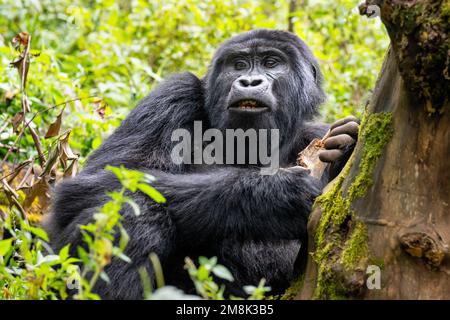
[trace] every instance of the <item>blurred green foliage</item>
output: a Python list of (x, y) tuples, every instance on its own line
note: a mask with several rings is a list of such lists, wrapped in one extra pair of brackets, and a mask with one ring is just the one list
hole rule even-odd
[(125, 193), (129, 191), (134, 192), (138, 189), (158, 203), (165, 202), (165, 198), (147, 183), (154, 181), (154, 177), (137, 171), (108, 166), (107, 170), (113, 171), (123, 186), (119, 191), (108, 192), (110, 199), (93, 214), (93, 221), (80, 227), (84, 244), (76, 248), (78, 259), (69, 255), (74, 252), (66, 245), (57, 254), (50, 248), (48, 235), (42, 228), (32, 226), (15, 207), (7, 211), (7, 215), (0, 214), (0, 300), (7, 299), (67, 299), (71, 293), (75, 299), (99, 299), (100, 297), (91, 291), (98, 281), (110, 281), (105, 269), (114, 257), (128, 263), (132, 260), (124, 254), (124, 250), (128, 243), (129, 237), (121, 222), (123, 218), (119, 211), (126, 204), (133, 208), (136, 215), (140, 214), (139, 206)]
[[(115, 128), (129, 111), (163, 78), (171, 73), (188, 70), (202, 77), (216, 47), (228, 37), (256, 27), (287, 29), (288, 1), (214, 0), (154, 0), (150, 1), (134, 0), (98, 0), (94, 1), (70, 0), (0, 0), (0, 127), (21, 110), (20, 97), (20, 81), (16, 71), (8, 66), (17, 54), (10, 41), (18, 32), (27, 31), (31, 36), (31, 46), (34, 53), (41, 53), (31, 61), (27, 89), (31, 102), (31, 115), (59, 103), (79, 97), (84, 99), (68, 103), (37, 115), (33, 122), (40, 135), (44, 135), (49, 125), (64, 107), (63, 130), (71, 128), (71, 147), (81, 153), (82, 160)], [(325, 74), (328, 101), (323, 107), (323, 120), (330, 121), (352, 113), (358, 115), (366, 97), (374, 85), (388, 42), (384, 29), (377, 19), (369, 20), (358, 15), (357, 8), (358, 0), (298, 0), (297, 11), (293, 13), (296, 33), (309, 44), (318, 58)], [(14, 153), (8, 160), (18, 161), (36, 155), (30, 135), (24, 135), (20, 142), (21, 154)], [(8, 145), (13, 143), (15, 136), (11, 130), (2, 130), (0, 134), (0, 157), (4, 156)], [(48, 148), (51, 141), (44, 140), (44, 149)]]

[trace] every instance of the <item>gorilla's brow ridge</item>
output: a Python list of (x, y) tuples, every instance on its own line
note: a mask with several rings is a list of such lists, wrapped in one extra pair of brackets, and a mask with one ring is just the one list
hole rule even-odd
[(227, 61), (235, 59), (239, 57), (244, 57), (253, 55), (260, 56), (277, 56), (285, 60), (285, 61), (289, 61), (288, 55), (281, 50), (274, 47), (264, 46), (257, 46), (248, 48), (240, 48), (240, 45), (238, 48), (234, 47), (229, 48), (222, 53), (222, 55), (227, 57)]

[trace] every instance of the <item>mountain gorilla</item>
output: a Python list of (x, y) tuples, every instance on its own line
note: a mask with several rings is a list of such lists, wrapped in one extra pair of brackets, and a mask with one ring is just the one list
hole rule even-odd
[[(326, 183), (338, 173), (347, 160), (357, 139), (358, 125), (355, 118), (349, 117), (335, 123), (325, 145), (326, 149), (319, 157), (330, 165), (325, 178), (320, 181), (310, 176), (308, 171), (295, 166), (297, 154), (306, 147), (313, 138), (324, 136), (329, 126), (311, 122), (325, 97), (321, 87), (322, 76), (318, 63), (305, 43), (294, 34), (282, 31), (259, 29), (238, 35), (225, 42), (217, 51), (206, 76), (200, 80), (190, 72), (176, 75), (167, 80), (143, 99), (117, 129), (90, 157), (81, 173), (74, 178), (62, 182), (56, 189), (52, 212), (46, 224), (54, 248), (58, 249), (70, 242), (72, 250), (83, 243), (78, 225), (88, 224), (99, 207), (108, 200), (107, 191), (118, 189), (120, 184), (111, 172), (103, 170), (106, 165), (120, 166), (143, 171), (158, 178), (153, 184), (167, 199), (167, 204), (158, 204), (140, 191), (130, 195), (140, 207), (142, 213), (137, 217), (130, 206), (122, 208), (123, 224), (131, 238), (125, 252), (132, 262), (128, 263), (114, 258), (106, 270), (111, 282), (98, 281), (94, 290), (106, 299), (142, 299), (141, 281), (137, 271), (142, 265), (154, 277), (149, 255), (154, 251), (162, 262), (166, 283), (193, 293), (192, 283), (183, 269), (184, 257), (214, 256), (233, 273), (235, 281), (227, 284), (227, 291), (241, 296), (243, 285), (257, 285), (261, 278), (265, 278), (273, 294), (278, 294), (288, 287), (295, 271), (294, 263), (306, 236), (306, 224), (313, 201)], [(175, 144), (171, 138), (174, 129), (183, 128), (192, 132), (194, 121), (202, 121), (203, 128), (232, 129), (236, 128), (279, 129), (279, 159), (281, 169), (272, 175), (261, 175), (258, 165), (237, 165), (175, 164), (171, 158), (171, 151)]]

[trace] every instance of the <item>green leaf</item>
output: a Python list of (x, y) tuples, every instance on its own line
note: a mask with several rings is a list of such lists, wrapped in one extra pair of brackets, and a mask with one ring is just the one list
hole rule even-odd
[(99, 136), (97, 136), (97, 138), (96, 136), (92, 142), (92, 149), (96, 149), (100, 146), (102, 142), (102, 138)]
[(212, 270), (212, 269), (217, 263), (217, 257), (213, 257), (209, 259), (203, 256), (200, 256), (199, 259), (199, 264), (205, 266), (208, 271)]
[(129, 241), (129, 236), (125, 229), (124, 228), (120, 228), (120, 234), (119, 247), (121, 251), (123, 251), (128, 243)]
[(126, 197), (125, 196), (123, 200), (132, 207), (133, 210), (135, 215), (138, 216), (141, 214), (140, 208), (139, 207), (133, 199)]
[(49, 239), (47, 234), (43, 229), (35, 227), (33, 227), (28, 224), (24, 222), (24, 223), (21, 224), (23, 230), (29, 231), (30, 232), (39, 238), (47, 242), (49, 242)]
[(257, 288), (255, 286), (247, 285), (248, 286), (244, 286), (243, 289), (244, 290), (246, 294), (251, 295), (252, 295)]
[(121, 180), (125, 177), (124, 176), (121, 169), (120, 168), (108, 165), (108, 166), (105, 167), (105, 170), (108, 170), (112, 172), (116, 175), (119, 180)]
[(147, 174), (145, 174), (143, 180), (148, 183), (151, 183), (156, 181), (156, 178), (154, 176)]
[(62, 263), (62, 265), (68, 266), (74, 263), (80, 262), (81, 260), (77, 258), (69, 257), (71, 258), (69, 258)]
[(59, 256), (61, 261), (65, 261), (69, 256), (69, 252), (70, 244), (69, 244), (65, 246), (59, 251)]
[(30, 227), (30, 230), (33, 234), (47, 242), (49, 241), (48, 235), (47, 234), (44, 230), (40, 228)]
[(133, 262), (132, 261), (129, 257), (122, 253), (121, 253), (117, 255), (118, 258), (125, 262), (129, 263)]
[(147, 184), (140, 183), (139, 185), (138, 183), (138, 189), (149, 196), (150, 197), (156, 202), (159, 203), (165, 203), (166, 201), (165, 197), (158, 191), (154, 188), (151, 186)]
[(83, 261), (84, 264), (88, 264), (90, 260), (89, 256), (85, 249), (79, 246), (78, 245), (77, 250), (79, 258)]
[(200, 281), (202, 281), (208, 279), (209, 275), (209, 272), (205, 266), (201, 265), (198, 269), (197, 272), (197, 276)]
[(57, 255), (48, 255), (44, 257), (40, 257), (38, 261), (37, 265), (40, 265), (44, 263), (47, 263), (51, 265), (59, 261), (60, 261), (60, 257)]
[(222, 279), (223, 279), (227, 280), (231, 282), (234, 281), (234, 278), (231, 273), (227, 268), (222, 265), (215, 265), (212, 270), (213, 274)]
[(104, 271), (100, 273), (100, 278), (105, 281), (105, 282), (109, 284), (110, 283), (110, 279), (108, 275), (107, 275)]
[(8, 238), (10, 239), (1, 240), (0, 243), (0, 256), (5, 256), (9, 251), (12, 246), (12, 238)]
[(209, 263), (209, 259), (204, 256), (201, 256), (198, 258), (200, 265), (207, 265)]
[(219, 287), (215, 282), (211, 281), (206, 281), (205, 283), (211, 290), (211, 291), (215, 292), (219, 290)]

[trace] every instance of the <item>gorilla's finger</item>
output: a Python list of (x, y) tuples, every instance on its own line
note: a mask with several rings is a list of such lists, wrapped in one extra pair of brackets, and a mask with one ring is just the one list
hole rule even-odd
[(345, 134), (342, 134), (334, 136), (328, 138), (324, 141), (324, 145), (326, 149), (342, 149), (346, 146), (349, 146), (355, 143), (355, 139), (350, 136), (351, 135)]
[(319, 159), (323, 162), (333, 162), (335, 161), (343, 155), (343, 151), (342, 151), (338, 149), (331, 149), (333, 150), (328, 150), (320, 151), (319, 154)]
[(338, 120), (332, 124), (330, 128), (331, 130), (335, 128), (343, 125), (347, 123), (352, 121), (358, 123), (359, 125), (359, 119), (351, 115), (339, 120)]
[(351, 121), (350, 122), (335, 128), (330, 131), (329, 137), (336, 136), (342, 134), (347, 134), (353, 137), (353, 138), (357, 138), (358, 135), (359, 125), (357, 122)]

